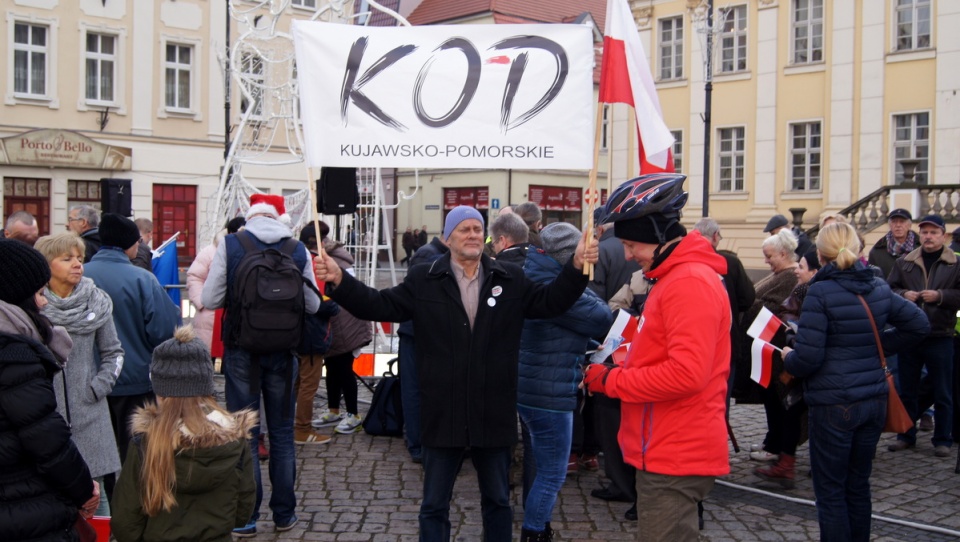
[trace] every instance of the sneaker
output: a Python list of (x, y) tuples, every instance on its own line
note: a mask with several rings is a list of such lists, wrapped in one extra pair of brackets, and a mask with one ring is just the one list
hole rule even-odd
[(232, 530), (233, 535), (239, 538), (249, 538), (257, 536), (257, 526), (256, 521), (252, 521), (248, 523), (248, 524), (241, 528), (236, 528)]
[(934, 418), (930, 415), (925, 413), (921, 416), (919, 426), (920, 431), (928, 432), (934, 430)]
[(750, 451), (750, 460), (765, 462), (770, 461), (779, 461), (779, 454), (772, 454), (764, 450), (759, 450), (757, 451)]
[(331, 437), (327, 435), (323, 435), (310, 430), (303, 431), (297, 430), (295, 432), (295, 444), (327, 444), (331, 439)]
[(579, 463), (578, 465), (579, 458), (577, 454), (570, 454), (568, 462), (567, 471), (567, 475), (577, 473), (579, 469)]
[(320, 417), (312, 421), (312, 427), (319, 428), (338, 424), (343, 418), (343, 414), (339, 413), (331, 413), (328, 408), (322, 413)]
[(598, 460), (596, 454), (585, 454), (579, 459), (578, 464), (581, 469), (591, 472), (599, 471), (599, 465)]
[(258, 439), (258, 456), (259, 460), (264, 461), (269, 459), (269, 451), (266, 445), (265, 440), (265, 435), (261, 434)]
[(347, 413), (336, 427), (334, 432), (341, 434), (352, 434), (360, 428), (362, 423), (362, 417), (358, 414), (353, 414)]
[(284, 532), (292, 530), (299, 522), (298, 517), (294, 515), (287, 523), (283, 524), (276, 524), (276, 532)]
[(943, 458), (950, 457), (950, 448), (947, 446), (941, 445), (934, 448), (934, 453), (935, 457)]
[(887, 447), (888, 451), (895, 452), (902, 451), (910, 448), (914, 448), (916, 444), (901, 440), (897, 440), (892, 444)]

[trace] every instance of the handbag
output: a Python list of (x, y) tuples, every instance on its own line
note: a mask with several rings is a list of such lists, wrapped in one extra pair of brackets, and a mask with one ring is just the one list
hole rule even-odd
[(886, 419), (883, 432), (905, 433), (916, 424), (906, 410), (896, 391), (892, 374), (888, 368), (882, 346), (879, 332), (867, 302), (861, 295), (856, 295), (866, 310), (875, 338), (881, 363), (888, 386), (888, 397)]
[(74, 526), (74, 530), (78, 533), (80, 542), (95, 542), (99, 539), (97, 533), (94, 527), (78, 512)]

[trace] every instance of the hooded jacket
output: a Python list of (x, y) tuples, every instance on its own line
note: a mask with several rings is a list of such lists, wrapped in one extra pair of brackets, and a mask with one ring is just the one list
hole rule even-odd
[(840, 405), (886, 395), (888, 388), (880, 360), (870, 320), (857, 296), (862, 295), (868, 304), (881, 335), (884, 351), (892, 354), (920, 341), (930, 329), (927, 319), (916, 305), (892, 293), (889, 287), (861, 262), (857, 262), (851, 269), (839, 270), (833, 262), (825, 266), (812, 279), (801, 309), (795, 348), (783, 361), (789, 374), (804, 378), (804, 398), (809, 406)]
[(132, 431), (137, 445), (129, 447), (124, 467), (117, 484), (112, 505), (111, 529), (118, 542), (151, 541), (231, 542), (231, 529), (245, 526), (253, 512), (256, 488), (248, 436), (256, 422), (256, 413), (246, 410), (226, 416), (217, 410), (207, 415), (212, 430), (202, 435), (184, 438), (186, 445), (177, 450), (175, 459), (176, 479), (175, 495), (177, 503), (170, 512), (162, 511), (152, 517), (146, 516), (141, 503), (141, 474), (143, 447), (142, 439), (159, 415), (158, 405), (151, 404), (138, 410), (132, 418)]
[[(369, 321), (358, 319), (346, 310), (340, 310), (338, 314), (330, 319), (330, 323), (332, 335), (332, 343), (325, 355), (331, 357), (351, 352), (370, 343), (372, 339), (372, 327)], [(354, 257), (342, 247), (344, 246), (326, 238), (323, 241), (324, 250), (333, 258), (344, 273), (354, 274)]]
[(646, 274), (649, 279), (656, 281), (648, 295), (638, 328), (633, 338), (623, 368), (613, 368), (607, 376), (606, 395), (621, 400), (622, 417), (619, 440), (625, 461), (643, 471), (672, 476), (720, 476), (729, 473), (725, 404), (729, 371), (731, 309), (721, 277), (726, 271), (726, 262), (698, 232), (694, 231), (683, 238), (663, 261)]
[(918, 304), (929, 319), (931, 337), (952, 337), (957, 320), (957, 312), (960, 307), (960, 263), (956, 254), (945, 245), (940, 258), (934, 261), (930, 270), (926, 269), (922, 255), (923, 247), (918, 248), (894, 262), (893, 268), (890, 272), (887, 281), (894, 293), (901, 296), (907, 291), (938, 290), (942, 298), (936, 303), (925, 303), (918, 299)]
[[(518, 404), (527, 407), (560, 412), (572, 412), (576, 407), (578, 386), (582, 378), (582, 366), (585, 361), (585, 354), (591, 338), (604, 335), (609, 329), (613, 320), (612, 313), (604, 302), (590, 290), (586, 290), (566, 313), (552, 318), (525, 320), (520, 344), (518, 398)], [(538, 283), (547, 284), (556, 278), (563, 268), (560, 263), (539, 249), (530, 249), (523, 269), (528, 278)]]

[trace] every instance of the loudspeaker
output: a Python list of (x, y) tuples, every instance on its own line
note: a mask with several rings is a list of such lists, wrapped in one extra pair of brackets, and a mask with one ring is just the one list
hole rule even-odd
[(101, 211), (104, 213), (114, 213), (126, 217), (132, 216), (132, 181), (127, 179), (101, 178), (100, 182), (101, 200)]
[(317, 182), (318, 199), (317, 204), (317, 212), (328, 215), (335, 215), (352, 214), (356, 212), (359, 202), (359, 195), (356, 177), (356, 168), (323, 167), (321, 171), (321, 175)]

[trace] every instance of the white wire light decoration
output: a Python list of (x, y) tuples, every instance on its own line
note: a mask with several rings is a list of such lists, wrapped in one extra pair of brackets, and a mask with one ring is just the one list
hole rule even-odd
[(728, 17), (732, 11), (732, 7), (728, 5), (718, 9), (713, 15), (713, 21), (710, 21), (708, 15), (713, 0), (701, 0), (691, 9), (691, 18), (700, 46), (703, 65), (704, 82), (713, 82), (714, 66), (718, 61), (719, 53), (721, 47), (717, 47), (716, 37), (724, 32)]

